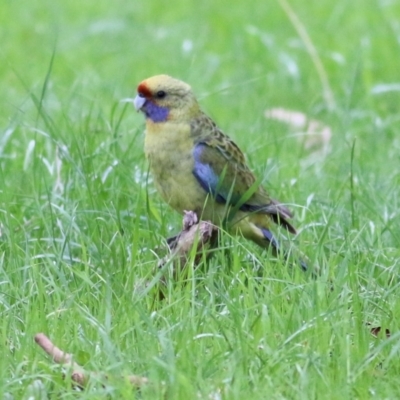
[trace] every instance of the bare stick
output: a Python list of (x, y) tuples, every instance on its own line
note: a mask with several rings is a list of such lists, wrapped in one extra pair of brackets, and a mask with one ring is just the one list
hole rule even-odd
[[(184, 277), (181, 273), (187, 273), (187, 267), (190, 263), (194, 269), (204, 260), (210, 259), (214, 252), (212, 251), (216, 246), (218, 242), (218, 228), (209, 221), (199, 221), (197, 215), (194, 211), (184, 211), (183, 224), (182, 231), (174, 237), (167, 239), (169, 250), (169, 254), (161, 259), (157, 265), (157, 270), (162, 270), (168, 264), (172, 264), (173, 268), (173, 275), (175, 279)], [(162, 285), (158, 287), (158, 296), (160, 300), (165, 298), (163, 290), (167, 281), (167, 276), (163, 275), (159, 282)]]
[[(73, 356), (70, 354), (63, 351), (53, 344), (49, 338), (44, 333), (37, 333), (34, 338), (36, 343), (49, 355), (50, 355), (55, 363), (63, 365), (72, 369), (71, 377), (72, 381), (76, 382), (80, 387), (84, 387), (91, 377), (96, 377), (101, 379), (99, 380), (108, 380), (108, 376), (106, 374), (89, 372), (84, 371), (80, 365), (73, 361)], [(129, 375), (131, 376), (124, 377), (135, 387), (140, 387), (148, 383), (148, 379), (137, 375)]]
[(66, 364), (75, 367), (79, 367), (76, 363), (72, 361), (72, 355), (64, 352), (54, 345), (51, 341), (46, 335), (42, 333), (35, 334), (35, 341), (46, 353), (52, 357), (54, 362), (58, 364)]
[(212, 255), (211, 250), (216, 247), (218, 236), (218, 228), (209, 221), (199, 221), (195, 212), (191, 211), (184, 211), (183, 228), (181, 232), (176, 236), (167, 240), (171, 253), (160, 262), (158, 266), (160, 268), (169, 261), (172, 260), (176, 261), (181, 267), (185, 266), (192, 254), (193, 248), (195, 245), (195, 256), (193, 260), (194, 266), (197, 266), (202, 260), (204, 255), (209, 259)]

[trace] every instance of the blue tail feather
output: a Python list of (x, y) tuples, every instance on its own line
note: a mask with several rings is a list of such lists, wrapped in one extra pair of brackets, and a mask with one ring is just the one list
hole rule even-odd
[[(278, 242), (271, 231), (265, 228), (259, 227), (263, 234), (265, 238), (273, 248), (273, 250), (277, 253), (282, 253), (285, 259), (287, 259), (287, 254), (283, 251), (281, 251), (281, 248)], [(307, 271), (308, 269), (307, 265), (302, 259), (298, 259), (298, 263), (300, 267), (303, 271)]]

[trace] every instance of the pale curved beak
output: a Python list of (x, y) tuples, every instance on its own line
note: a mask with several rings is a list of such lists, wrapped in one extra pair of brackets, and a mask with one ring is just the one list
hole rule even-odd
[(133, 104), (136, 110), (138, 111), (142, 110), (141, 109), (144, 105), (147, 99), (139, 95), (138, 95), (134, 98), (133, 103)]

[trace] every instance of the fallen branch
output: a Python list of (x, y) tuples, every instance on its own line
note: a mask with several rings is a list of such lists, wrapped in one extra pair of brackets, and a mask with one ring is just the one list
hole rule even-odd
[[(195, 212), (191, 211), (184, 211), (183, 227), (181, 232), (177, 236), (167, 239), (167, 243), (169, 248), (169, 254), (161, 259), (157, 265), (157, 270), (160, 271), (169, 264), (172, 265), (174, 280), (185, 280), (185, 275), (188, 271), (188, 266), (191, 264), (194, 270), (202, 261), (210, 259), (214, 253), (212, 250), (218, 245), (218, 228), (209, 221), (199, 221)], [(160, 278), (158, 289), (158, 298), (161, 300), (165, 298), (165, 294), (163, 291), (166, 285), (168, 279), (167, 274), (163, 272), (163, 276)]]
[(180, 265), (181, 267), (185, 265), (190, 258), (194, 245), (196, 245), (195, 256), (193, 260), (194, 266), (197, 266), (206, 254), (206, 258), (210, 258), (214, 254), (210, 250), (217, 246), (218, 238), (218, 228), (209, 221), (199, 221), (196, 213), (192, 211), (184, 211), (183, 226), (182, 231), (175, 237), (167, 239), (167, 242), (171, 253), (160, 262), (158, 266), (160, 268), (172, 259)]
[[(167, 263), (172, 261), (174, 266), (174, 276), (183, 271), (189, 260), (192, 262), (195, 268), (204, 258), (209, 259), (213, 253), (211, 250), (216, 247), (218, 240), (218, 228), (210, 222), (206, 221), (199, 221), (195, 212), (191, 211), (185, 211), (182, 231), (176, 236), (167, 240), (170, 253), (159, 262), (158, 268), (162, 268)], [(94, 378), (102, 382), (106, 381), (110, 378), (105, 373), (91, 372), (86, 371), (78, 364), (73, 359), (73, 355), (63, 351), (53, 344), (49, 338), (43, 333), (39, 333), (35, 335), (35, 341), (52, 359), (57, 364), (64, 365), (67, 369), (72, 370), (71, 375), (71, 380), (76, 383), (79, 387), (84, 388), (87, 384), (89, 380)], [(136, 389), (141, 387), (149, 382), (146, 377), (135, 375), (120, 377), (129, 381)], [(160, 297), (164, 297), (160, 290)], [(162, 281), (165, 285), (165, 277)]]
[[(49, 355), (50, 355), (55, 363), (63, 365), (72, 370), (71, 379), (81, 388), (85, 387), (90, 379), (95, 377), (101, 381), (108, 381), (108, 377), (105, 373), (89, 372), (85, 371), (80, 365), (73, 361), (73, 355), (63, 351), (53, 344), (49, 338), (44, 333), (37, 333), (34, 338), (36, 343)], [(121, 378), (129, 380), (133, 387), (138, 388), (148, 383), (148, 378), (136, 375), (131, 375)]]

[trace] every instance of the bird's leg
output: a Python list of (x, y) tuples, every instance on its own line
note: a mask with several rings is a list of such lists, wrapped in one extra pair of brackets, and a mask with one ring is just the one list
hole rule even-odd
[(180, 234), (178, 234), (172, 237), (167, 238), (166, 241), (170, 250), (172, 250), (177, 247), (176, 246), (179, 239)]

